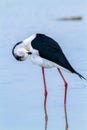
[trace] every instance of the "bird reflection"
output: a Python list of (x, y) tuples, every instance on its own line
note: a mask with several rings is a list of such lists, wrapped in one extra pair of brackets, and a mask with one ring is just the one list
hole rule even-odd
[[(47, 96), (44, 96), (44, 105), (45, 103), (44, 108), (45, 120), (45, 125), (44, 130), (47, 130), (48, 120), (47, 107), (46, 109)], [(68, 122), (67, 111), (66, 104), (64, 104), (64, 113), (65, 117), (64, 115), (65, 119), (65, 130), (68, 130), (69, 127)]]
[[(47, 96), (48, 95), (44, 96), (44, 108), (45, 120), (44, 130), (47, 130), (48, 122), (48, 117), (46, 104), (47, 102)], [(65, 117), (64, 115), (65, 119), (65, 130), (68, 130), (69, 126), (68, 124), (68, 120), (67, 111), (66, 104), (64, 104), (64, 113)]]
[(69, 126), (68, 125), (68, 120), (67, 113), (66, 104), (64, 104), (64, 108), (65, 120), (65, 130), (68, 130)]
[(47, 130), (48, 121), (48, 117), (46, 105), (47, 100), (47, 96), (48, 95), (44, 96), (44, 108), (45, 120), (45, 129), (43, 130)]

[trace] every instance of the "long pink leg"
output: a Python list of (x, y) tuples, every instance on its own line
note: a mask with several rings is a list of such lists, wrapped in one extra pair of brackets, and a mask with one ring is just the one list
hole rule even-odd
[(46, 81), (45, 76), (44, 67), (42, 67), (42, 72), (44, 85), (44, 97), (45, 95), (44, 102), (44, 110), (46, 107), (47, 95), (48, 94), (46, 85)]
[(66, 104), (66, 100), (67, 92), (68, 84), (65, 79), (60, 69), (58, 68), (57, 68), (64, 82), (65, 89), (64, 98), (64, 104)]

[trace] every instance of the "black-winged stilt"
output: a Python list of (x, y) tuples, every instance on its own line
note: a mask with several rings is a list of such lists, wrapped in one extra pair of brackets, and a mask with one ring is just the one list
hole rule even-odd
[[(43, 34), (37, 34), (39, 33), (35, 34), (31, 36), (23, 41), (19, 42), (13, 47), (12, 52), (13, 55), (17, 60), (22, 61), (24, 60), (29, 56), (32, 62), (42, 67), (42, 72), (44, 84), (44, 93), (46, 98), (47, 94), (47, 91), (45, 75), (44, 68), (49, 68), (56, 67), (58, 70), (64, 82), (65, 89), (64, 98), (64, 104), (66, 104), (67, 89), (68, 85), (68, 84), (65, 79), (60, 69), (61, 68), (62, 70), (62, 68), (67, 70), (78, 75), (81, 78), (86, 79), (83, 76), (76, 71), (75, 70), (70, 64), (66, 57), (65, 56), (62, 50), (56, 41), (49, 37)], [(44, 105), (46, 105), (46, 101), (45, 99)]]

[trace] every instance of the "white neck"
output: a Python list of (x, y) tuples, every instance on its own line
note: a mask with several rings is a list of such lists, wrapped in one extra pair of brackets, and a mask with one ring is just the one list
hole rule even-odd
[(34, 34), (32, 35), (28, 38), (23, 41), (23, 42), (25, 45), (30, 44), (32, 40), (36, 37), (36, 34)]

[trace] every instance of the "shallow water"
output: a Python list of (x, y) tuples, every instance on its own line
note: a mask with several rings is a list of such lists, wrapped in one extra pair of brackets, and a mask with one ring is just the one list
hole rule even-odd
[[(83, 80), (80, 80), (78, 76), (62, 71), (69, 85), (68, 89), (66, 110), (63, 103), (64, 90), (64, 86), (61, 78), (56, 69), (51, 69), (45, 70), (48, 91), (47, 104), (45, 111), (44, 110), (44, 96), (43, 83), (41, 71), (41, 68), (32, 64), (28, 58), (25, 62), (19, 62), (14, 59), (11, 52), (12, 48), (16, 42), (23, 40), (27, 37), (34, 33), (39, 32), (47, 34), (53, 38), (58, 41), (64, 52), (72, 65), (78, 72), (87, 77), (87, 42), (86, 44), (87, 38), (87, 24), (86, 7), (87, 1), (74, 0), (74, 1), (61, 1), (56, 0), (52, 1), (48, 0), (36, 1), (32, 0), (18, 1), (4, 0), (0, 2), (0, 57), (1, 55), (0, 62), (0, 129), (3, 130), (30, 130), (28, 129), (35, 130), (74, 130), (87, 130), (87, 82)], [(57, 21), (56, 19), (63, 17), (72, 17), (74, 16), (81, 16), (83, 19), (80, 21)], [(46, 120), (48, 115), (48, 121)], [(68, 122), (68, 129), (67, 127)]]

